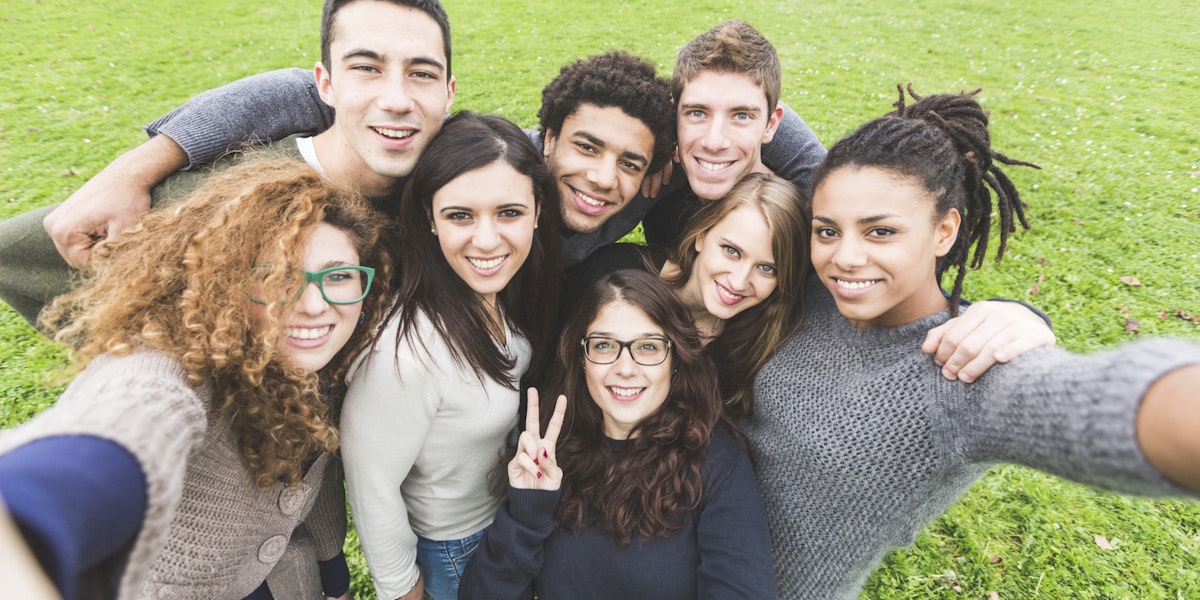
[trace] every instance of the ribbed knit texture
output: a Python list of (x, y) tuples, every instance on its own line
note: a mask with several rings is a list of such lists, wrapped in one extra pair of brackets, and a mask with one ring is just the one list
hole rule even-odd
[(345, 511), (340, 482), (322, 497), (321, 517), (301, 530), (305, 534), (288, 544), (293, 533), (312, 509), (333, 455), (323, 454), (306, 472), (302, 486), (288, 491), (279, 483), (265, 492), (256, 488), (226, 422), (218, 419), (208, 428), (212, 390), (207, 384), (195, 389), (186, 383), (184, 370), (174, 358), (144, 350), (125, 357), (99, 356), (73, 381), (56, 404), (21, 427), (0, 434), (0, 453), (38, 438), (71, 434), (94, 435), (120, 444), (137, 458), (147, 481), (148, 510), (135, 543), (124, 556), (115, 557), (85, 575), (80, 587), (82, 598), (242, 598), (259, 586), (278, 563), (296, 566), (284, 557), (303, 557), (308, 569), (291, 569), (297, 575), (270, 582), (276, 598), (322, 598), (315, 560), (336, 556), (345, 537)]
[(1035, 349), (1006, 365), (996, 365), (974, 384), (947, 381), (920, 346), (928, 329), (949, 319), (946, 311), (895, 329), (855, 329), (838, 313), (831, 295), (814, 279), (809, 279), (804, 327), (781, 348), (756, 378), (754, 411), (745, 424), (771, 527), (776, 576), (782, 598), (825, 600), (856, 599), (866, 578), (889, 550), (911, 544), (920, 528), (951, 505), (991, 464), (1010, 461), (1116, 491), (1154, 495), (1187, 493), (1166, 481), (1145, 461), (1134, 438), (1136, 409), (1143, 392), (1158, 376), (1181, 365), (1200, 362), (1200, 348), (1180, 342), (1156, 339), (1104, 353), (1077, 356), (1056, 348)]

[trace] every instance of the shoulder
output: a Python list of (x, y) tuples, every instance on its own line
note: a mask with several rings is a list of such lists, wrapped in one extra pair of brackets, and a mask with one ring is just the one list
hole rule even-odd
[(743, 467), (750, 468), (749, 456), (746, 448), (725, 425), (719, 424), (713, 431), (705, 455), (704, 468), (706, 481), (713, 478), (722, 479), (727, 476), (729, 472)]

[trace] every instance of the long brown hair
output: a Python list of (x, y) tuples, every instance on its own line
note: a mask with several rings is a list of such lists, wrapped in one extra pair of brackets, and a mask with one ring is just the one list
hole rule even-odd
[[(80, 369), (99, 354), (126, 355), (145, 347), (178, 357), (191, 385), (212, 384), (215, 394), (212, 412), (228, 419), (258, 487), (266, 489), (279, 480), (292, 484), (300, 479), (302, 462), (319, 451), (334, 451), (338, 444), (334, 410), (320, 391), (339, 379), (381, 318), (389, 293), (390, 258), (379, 242), (383, 220), (356, 192), (329, 182), (303, 162), (269, 152), (212, 175), (190, 197), (174, 205), (147, 213), (133, 229), (96, 246), (91, 266), (80, 286), (48, 306), (41, 323), (72, 351)], [(360, 324), (351, 339), (318, 375), (291, 365), (280, 351), (282, 303), (267, 304), (265, 321), (254, 321), (244, 283), (255, 264), (267, 256), (280, 265), (297, 264), (313, 228), (325, 222), (349, 234), (363, 265), (377, 269), (376, 284), (363, 304)], [(302, 282), (270, 276), (266, 296), (290, 298)]]
[(463, 112), (449, 118), (418, 160), (406, 185), (399, 209), (396, 238), (400, 275), (396, 283), (397, 299), (387, 318), (400, 320), (396, 345), (407, 343), (416, 348), (424, 348), (425, 341), (418, 338), (415, 324), (420, 314), (426, 314), (439, 335), (446, 340), (453, 357), (481, 378), (485, 376), (516, 390), (520, 374), (511, 372), (516, 361), (498, 348), (490, 333), (493, 320), (475, 292), (452, 270), (429, 226), (435, 193), (461, 175), (502, 161), (531, 179), (536, 204), (540, 211), (529, 256), (497, 298), (503, 316), (514, 329), (530, 337), (535, 350), (532, 371), (549, 350), (557, 317), (558, 292), (561, 280), (558, 193), (537, 149), (519, 128), (501, 117)]
[(771, 175), (753, 173), (740, 180), (724, 198), (704, 204), (689, 221), (672, 258), (680, 269), (665, 280), (677, 289), (683, 289), (690, 279), (698, 254), (696, 241), (740, 206), (751, 206), (764, 218), (771, 233), (771, 247), (775, 260), (777, 285), (775, 291), (760, 303), (739, 313), (727, 322), (724, 330), (708, 347), (718, 368), (722, 394), (733, 415), (748, 414), (752, 402), (753, 382), (756, 374), (775, 351), (799, 327), (803, 304), (803, 286), (810, 267), (810, 249), (811, 209), (797, 187), (784, 179)]
[[(622, 270), (604, 276), (591, 286), (560, 337), (557, 368), (550, 390), (567, 395), (568, 405), (557, 453), (559, 462), (565, 465), (561, 496), (554, 518), (558, 527), (587, 526), (593, 517), (618, 543), (627, 543), (633, 536), (656, 537), (678, 527), (683, 514), (699, 505), (702, 490), (701, 465), (715, 426), (724, 420), (714, 369), (702, 347), (690, 313), (670, 287), (651, 274), (635, 270)], [(635, 427), (628, 448), (616, 457), (603, 431), (603, 415), (589, 394), (584, 373), (584, 358), (580, 342), (603, 307), (615, 302), (625, 302), (641, 310), (660, 326), (672, 344), (670, 389), (664, 403)], [(543, 414), (543, 424), (550, 415)]]

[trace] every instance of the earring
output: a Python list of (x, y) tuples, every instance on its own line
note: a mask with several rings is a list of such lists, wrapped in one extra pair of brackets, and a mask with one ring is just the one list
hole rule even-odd
[(432, 233), (435, 237), (437, 235), (436, 230), (436, 228), (432, 227), (431, 228), (431, 235)]

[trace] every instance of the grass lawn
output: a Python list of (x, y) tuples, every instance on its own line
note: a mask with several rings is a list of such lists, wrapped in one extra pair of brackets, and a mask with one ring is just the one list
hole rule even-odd
[[(968, 298), (1009, 297), (1029, 302), (1052, 315), (1061, 346), (1090, 351), (1148, 334), (1199, 338), (1200, 301), (1200, 3), (1118, 0), (1101, 3), (926, 0), (905, 3), (675, 0), (582, 2), (445, 1), (454, 26), (455, 73), (460, 83), (456, 107), (503, 114), (523, 126), (535, 126), (540, 89), (566, 61), (617, 46), (644, 55), (669, 75), (676, 49), (723, 18), (745, 17), (774, 42), (784, 62), (784, 97), (828, 145), (865, 120), (889, 110), (897, 82), (912, 82), (919, 93), (983, 89), (981, 99), (992, 110), (994, 142), (1007, 155), (1041, 164), (1042, 171), (1013, 168), (1009, 172), (1023, 191), (1035, 229), (1014, 238), (1003, 264), (988, 264), (966, 281)], [(0, 5), (0, 53), (7, 61), (0, 75), (0, 220), (63, 199), (117, 154), (145, 139), (138, 127), (202, 90), (263, 70), (313, 64), (318, 54), (318, 1), (148, 0), (132, 4), (9, 0)], [(1019, 598), (1200, 598), (1200, 503), (1138, 500), (1101, 493), (1015, 467), (996, 468), (944, 517), (927, 527), (913, 547), (893, 553), (871, 579), (866, 598)], [(59, 391), (43, 375), (65, 364), (65, 357), (5, 306), (0, 306), (0, 426), (17, 424), (51, 403)], [(360, 599), (371, 588), (359, 555), (352, 553)]]

